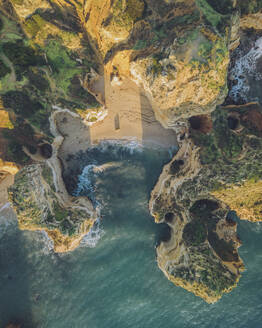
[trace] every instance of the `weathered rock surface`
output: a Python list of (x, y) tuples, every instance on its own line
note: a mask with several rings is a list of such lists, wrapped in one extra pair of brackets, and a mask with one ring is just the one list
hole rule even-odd
[(24, 229), (44, 229), (53, 240), (56, 252), (74, 249), (95, 220), (95, 213), (91, 203), (86, 199), (75, 200), (68, 195), (63, 184), (59, 156), (59, 147), (63, 141), (49, 121), (55, 109), (66, 108), (85, 117), (89, 115), (95, 121), (106, 113), (105, 87), (108, 83), (121, 85), (124, 79), (135, 81), (144, 98), (148, 98), (157, 118), (164, 127), (174, 128), (177, 132), (181, 147), (177, 155), (165, 168), (153, 192), (150, 207), (156, 222), (167, 222), (171, 232), (171, 237), (157, 247), (158, 264), (170, 280), (202, 297), (209, 302), (214, 302), (236, 285), (244, 265), (236, 252), (240, 242), (236, 234), (236, 225), (228, 216), (229, 210), (233, 208), (242, 219), (261, 220), (260, 192), (261, 174), (259, 167), (261, 143), (261, 109), (258, 105), (213, 110), (224, 101), (227, 94), (227, 74), (229, 62), (229, 51), (238, 47), (241, 30), (261, 30), (261, 1), (231, 0), (216, 1), (206, 0), (79, 0), (0, 0), (0, 142), (1, 172), (4, 177), (11, 170), (12, 175), (19, 168), (24, 167), (16, 177), (14, 186), (10, 190), (10, 197), (17, 212), (20, 226)]
[(54, 251), (59, 252), (63, 252), (72, 250), (78, 246), (82, 238), (90, 229), (93, 225), (96, 219), (95, 212), (90, 201), (86, 198), (79, 198), (67, 197), (66, 202), (53, 176), (53, 172), (47, 164), (34, 164), (23, 168), (15, 177), (15, 181), (13, 186), (9, 188), (9, 198), (17, 214), (19, 227), (24, 230), (44, 230), (53, 241), (54, 245)]
[[(261, 221), (261, 182), (262, 172), (260, 166), (262, 154), (261, 149), (262, 138), (261, 121), (262, 109), (258, 104), (250, 104), (245, 106), (233, 106), (226, 108), (218, 108), (212, 115), (212, 131), (209, 122), (200, 117), (196, 117), (183, 132), (185, 135), (179, 151), (172, 161), (165, 167), (156, 186), (152, 192), (150, 204), (150, 210), (156, 222), (166, 222), (170, 228), (170, 239), (164, 241), (157, 247), (158, 265), (170, 280), (203, 298), (210, 303), (217, 301), (223, 293), (231, 290), (236, 284), (244, 267), (243, 263), (236, 250), (241, 244), (236, 232), (236, 222), (232, 221), (232, 215), (230, 211), (235, 210), (241, 219), (245, 219), (253, 221)], [(210, 129), (204, 129), (208, 125)]]

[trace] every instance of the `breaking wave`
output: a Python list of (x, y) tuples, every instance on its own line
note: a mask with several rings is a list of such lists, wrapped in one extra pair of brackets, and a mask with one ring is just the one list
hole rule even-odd
[(117, 155), (122, 152), (125, 153), (132, 155), (135, 153), (144, 151), (143, 150), (143, 145), (135, 138), (131, 139), (130, 137), (128, 140), (109, 140), (101, 141), (98, 146), (92, 146), (88, 149), (94, 149), (98, 150), (102, 153), (106, 153), (106, 152), (110, 151), (112, 154)]
[[(97, 146), (93, 146), (89, 148), (89, 156), (91, 155), (91, 160), (93, 163), (85, 166), (81, 173), (78, 177), (78, 182), (77, 187), (73, 194), (75, 197), (80, 196), (87, 196), (92, 202), (97, 212), (97, 219), (93, 226), (90, 230), (82, 239), (80, 246), (95, 247), (98, 242), (105, 233), (102, 227), (101, 220), (101, 214), (102, 204), (97, 200), (96, 193), (96, 184), (97, 178), (102, 175), (106, 171), (120, 167), (122, 165), (121, 160), (122, 157), (127, 155), (132, 155), (136, 153), (141, 153), (143, 150), (143, 146), (135, 140), (130, 139), (126, 141), (109, 140), (103, 141)], [(97, 151), (101, 154), (110, 154), (111, 161), (105, 163), (97, 166), (96, 156), (92, 156), (93, 151), (95, 155)]]
[(93, 203), (94, 206), (95, 204), (95, 196), (94, 192), (95, 176), (94, 171), (95, 165), (91, 164), (86, 166), (83, 170), (81, 174), (78, 178), (78, 184), (76, 189), (73, 195), (76, 197), (84, 194), (85, 195), (89, 197)]
[(100, 239), (104, 236), (105, 232), (102, 228), (100, 218), (98, 218), (91, 229), (90, 230), (82, 239), (80, 244), (80, 248), (82, 246), (92, 247), (91, 248), (95, 247)]
[(100, 174), (103, 170), (99, 170), (99, 167), (93, 164), (91, 164), (86, 166), (83, 170), (81, 175), (79, 175), (77, 188), (74, 193), (75, 197), (82, 195), (88, 196), (92, 202), (94, 207), (96, 208), (97, 216), (98, 217), (93, 226), (85, 236), (81, 240), (80, 246), (95, 247), (97, 243), (105, 233), (101, 227), (100, 218), (101, 204), (96, 200), (95, 191), (95, 184), (96, 176)]
[(229, 76), (230, 80), (234, 81), (234, 84), (229, 92), (229, 96), (236, 102), (241, 100), (247, 102), (248, 102), (248, 95), (250, 88), (248, 81), (248, 77), (258, 81), (262, 79), (262, 74), (257, 71), (257, 61), (262, 55), (262, 38), (259, 38), (255, 43), (254, 47), (245, 55), (241, 51), (239, 54), (232, 69), (231, 70)]

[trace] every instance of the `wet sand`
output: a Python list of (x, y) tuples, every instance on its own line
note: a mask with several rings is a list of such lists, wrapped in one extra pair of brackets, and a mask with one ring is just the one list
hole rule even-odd
[(56, 117), (57, 127), (59, 131), (65, 138), (59, 152), (59, 156), (63, 161), (68, 155), (86, 150), (91, 146), (106, 140), (121, 141), (134, 141), (144, 146), (154, 147), (155, 146), (168, 148), (177, 146), (176, 135), (174, 131), (170, 129), (165, 129), (155, 118), (154, 113), (148, 100), (135, 83), (128, 79), (122, 80), (120, 85), (111, 83), (109, 79), (104, 80), (101, 76), (94, 86), (99, 97), (105, 99), (105, 106), (108, 110), (108, 114), (103, 121), (100, 121), (90, 126), (85, 125), (81, 119), (66, 112), (59, 113)]

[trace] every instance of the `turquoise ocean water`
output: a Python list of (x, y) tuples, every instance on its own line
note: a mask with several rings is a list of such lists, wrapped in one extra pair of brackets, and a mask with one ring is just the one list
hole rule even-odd
[[(94, 247), (83, 246), (71, 253), (57, 255), (48, 250), (46, 237), (42, 233), (18, 231), (14, 218), (4, 219), (5, 211), (0, 214), (0, 328), (4, 327), (10, 321), (23, 323), (22, 327), (75, 328), (174, 328), (190, 327), (239, 328), (245, 327), (262, 328), (262, 225), (239, 221), (238, 231), (244, 245), (238, 250), (246, 265), (246, 269), (237, 288), (213, 305), (209, 305), (199, 298), (169, 282), (158, 268), (155, 259), (155, 244), (166, 232), (165, 226), (155, 224), (149, 214), (147, 207), (150, 192), (160, 173), (163, 165), (170, 159), (170, 153), (159, 150), (129, 151), (120, 147), (114, 147), (114, 152), (111, 148), (93, 149), (80, 165), (84, 167), (95, 164), (98, 169), (85, 169), (77, 192), (91, 196), (101, 210), (100, 238)], [(110, 163), (106, 168), (100, 165)], [(95, 232), (93, 242), (98, 238)]]

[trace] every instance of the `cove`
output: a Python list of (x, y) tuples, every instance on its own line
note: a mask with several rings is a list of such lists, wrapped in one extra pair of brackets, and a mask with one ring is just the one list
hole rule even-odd
[[(93, 149), (81, 154), (78, 171), (82, 171), (89, 164), (99, 167), (109, 163), (108, 167), (92, 177), (95, 200), (101, 205), (100, 238), (94, 247), (83, 246), (70, 253), (64, 254), (54, 254), (48, 250), (46, 237), (42, 233), (19, 231), (10, 210), (1, 212), (0, 241), (0, 284), (1, 288), (0, 299), (0, 327), (4, 327), (10, 320), (22, 323), (23, 327), (78, 328), (82, 327), (103, 328), (127, 328), (131, 327), (152, 328), (165, 327), (169, 328), (192, 327), (260, 327), (261, 318), (262, 260), (260, 253), (262, 244), (260, 236), (262, 225), (239, 221), (239, 233), (244, 245), (240, 249), (240, 255), (243, 259), (247, 269), (240, 280), (238, 287), (229, 294), (224, 295), (218, 303), (211, 305), (169, 282), (156, 265), (154, 248), (163, 229), (154, 223), (148, 212), (148, 203), (149, 195), (161, 171), (162, 167), (170, 158), (169, 152), (158, 149), (138, 151), (115, 146)], [(90, 192), (90, 188), (85, 188), (80, 193)]]

